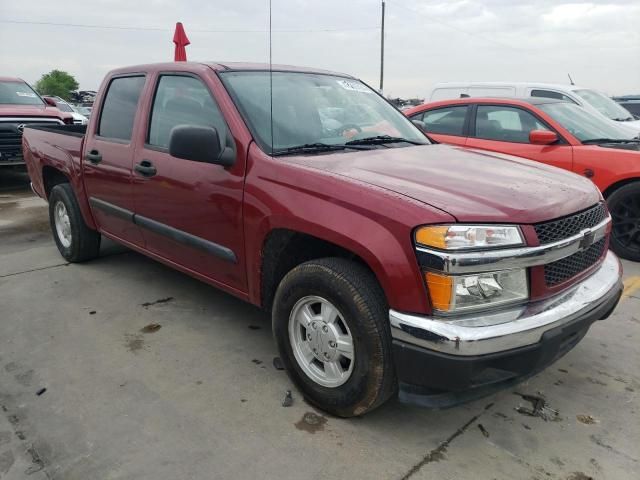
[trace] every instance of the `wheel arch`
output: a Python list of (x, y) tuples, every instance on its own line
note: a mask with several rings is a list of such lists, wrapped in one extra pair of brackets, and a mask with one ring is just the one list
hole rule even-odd
[(605, 199), (606, 199), (617, 190), (622, 187), (635, 182), (640, 182), (640, 177), (629, 177), (631, 178), (626, 178), (618, 181), (610, 185), (602, 192)]

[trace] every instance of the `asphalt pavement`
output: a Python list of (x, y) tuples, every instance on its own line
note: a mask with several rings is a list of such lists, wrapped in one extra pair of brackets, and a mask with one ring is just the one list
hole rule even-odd
[[(326, 415), (305, 403), (283, 372), (273, 367), (275, 352), (268, 315), (254, 307), (129, 250), (105, 241), (101, 258), (87, 263), (68, 265), (58, 253), (49, 231), (46, 203), (31, 194), (26, 174), (0, 172), (0, 480), (189, 479), (473, 479), (637, 479), (640, 471), (640, 265), (625, 261), (625, 296), (612, 318), (595, 324), (581, 343), (558, 363), (518, 387), (460, 407), (438, 411), (407, 406), (393, 401), (363, 418), (343, 420)], [(528, 414), (533, 405), (528, 396), (545, 397), (545, 409), (539, 417)], [(281, 406), (287, 390), (293, 390), (293, 406)]]

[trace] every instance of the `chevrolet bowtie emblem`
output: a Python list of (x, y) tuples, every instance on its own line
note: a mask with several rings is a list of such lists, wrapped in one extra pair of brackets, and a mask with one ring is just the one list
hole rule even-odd
[(588, 248), (594, 243), (595, 233), (595, 232), (591, 230), (587, 230), (586, 232), (585, 230), (583, 237), (580, 242), (580, 248), (583, 250)]

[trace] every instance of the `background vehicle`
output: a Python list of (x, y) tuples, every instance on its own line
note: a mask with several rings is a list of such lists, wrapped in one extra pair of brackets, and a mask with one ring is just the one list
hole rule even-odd
[(572, 102), (583, 107), (594, 114), (603, 116), (609, 120), (623, 125), (636, 135), (640, 134), (640, 122), (627, 111), (606, 95), (595, 90), (573, 85), (514, 82), (476, 82), (472, 83), (442, 83), (435, 85), (428, 98), (431, 102), (448, 99), (461, 98), (461, 94), (471, 97), (497, 97), (520, 98), (537, 97), (559, 99)]
[(610, 219), (598, 190), (585, 178), (527, 160), (463, 151), (443, 145), (433, 145), (412, 123), (372, 89), (350, 76), (294, 67), (245, 64), (172, 63), (129, 67), (111, 72), (103, 82), (89, 126), (27, 128), (23, 143), (33, 190), (49, 201), (50, 222), (59, 251), (71, 263), (96, 257), (102, 234), (271, 312), (275, 341), (288, 374), (309, 401), (338, 416), (361, 415), (385, 402), (397, 389), (402, 400), (441, 406), (479, 397), (541, 370), (574, 346), (594, 321), (608, 317), (621, 295), (621, 268), (617, 257), (606, 249)]
[(616, 102), (622, 106), (638, 119), (640, 119), (640, 95), (626, 95), (628, 96), (614, 97), (613, 98)]
[(21, 140), (24, 127), (28, 125), (52, 125), (68, 124), (73, 122), (72, 116), (57, 109), (54, 102), (46, 103), (23, 79), (8, 77), (0, 77), (0, 167), (7, 167), (23, 165), (23, 161)]
[(73, 124), (86, 125), (88, 122), (88, 118), (78, 111), (78, 109), (67, 102), (63, 99), (57, 96), (45, 96), (42, 98), (50, 99), (54, 101), (58, 109), (64, 112), (71, 114), (74, 120)]
[(84, 106), (77, 106), (75, 107), (77, 111), (88, 119), (89, 119), (91, 115), (92, 107)]
[(603, 193), (613, 217), (613, 230), (611, 246), (619, 256), (640, 262), (640, 139), (634, 139), (616, 124), (606, 121), (571, 102), (544, 98), (518, 99), (468, 98), (436, 102), (420, 106), (405, 112), (409, 118), (423, 122), (425, 131), (437, 141), (520, 156), (572, 171), (591, 179)]

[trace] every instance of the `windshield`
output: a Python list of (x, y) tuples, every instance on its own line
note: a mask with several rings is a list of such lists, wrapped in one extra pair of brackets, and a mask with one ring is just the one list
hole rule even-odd
[(630, 139), (634, 136), (627, 129), (591, 113), (579, 106), (571, 103), (551, 103), (538, 105), (539, 108), (548, 114), (582, 142), (597, 139), (608, 139), (621, 140)]
[(39, 96), (33, 91), (29, 85), (24, 82), (9, 81), (7, 82), (0, 82), (0, 104), (25, 105), (42, 105), (43, 103)]
[(405, 139), (410, 142), (429, 144), (427, 138), (410, 121), (367, 86), (358, 80), (323, 74), (284, 72), (273, 72), (273, 131), (271, 127), (270, 94), (270, 75), (268, 71), (222, 72), (221, 77), (239, 107), (258, 143), (264, 151), (277, 153), (303, 145), (319, 145), (344, 146), (349, 142), (386, 136)]
[(634, 120), (630, 113), (610, 98), (603, 94), (593, 90), (583, 89), (581, 90), (575, 90), (575, 93), (605, 116), (611, 119), (619, 121)]
[(63, 102), (56, 102), (56, 105), (59, 110), (65, 112), (72, 112), (73, 114), (74, 110), (71, 107), (71, 106)]

